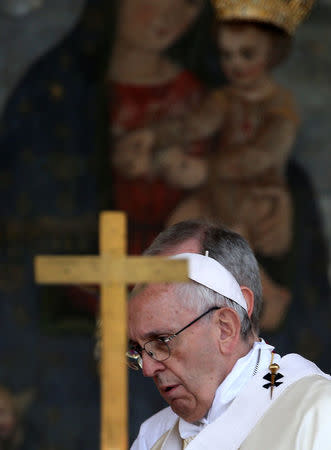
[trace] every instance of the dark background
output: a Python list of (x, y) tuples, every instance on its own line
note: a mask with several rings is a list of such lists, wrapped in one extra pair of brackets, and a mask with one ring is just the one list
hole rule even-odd
[[(116, 27), (116, 2), (87, 1), (81, 15), (72, 19), (71, 29), (39, 59), (30, 62), (30, 68), (18, 78), (15, 88), (8, 90), (0, 125), (0, 194), (1, 210), (0, 233), (0, 382), (16, 393), (33, 388), (35, 397), (25, 416), (25, 450), (93, 450), (99, 447), (99, 382), (96, 362), (93, 355), (95, 320), (88, 307), (78, 310), (72, 301), (68, 302), (68, 290), (61, 288), (40, 288), (34, 284), (32, 261), (36, 253), (73, 254), (97, 253), (97, 223), (99, 210), (111, 207), (111, 183), (105, 171), (106, 163), (105, 90), (103, 75)], [(318, 362), (324, 370), (330, 371), (330, 358), (327, 352), (331, 328), (329, 287), (327, 276), (329, 243), (331, 239), (331, 194), (329, 125), (331, 117), (329, 79), (331, 62), (329, 50), (331, 9), (325, 1), (315, 8), (311, 17), (299, 32), (290, 59), (278, 74), (279, 79), (295, 93), (301, 109), (303, 122), (294, 151), (294, 162), (289, 166), (288, 175), (297, 206), (296, 251), (289, 260), (290, 267), (282, 267), (291, 271), (294, 297), (287, 319), (277, 333), (265, 337), (281, 353), (297, 351)], [(211, 17), (207, 15), (201, 21), (199, 31), (170, 52), (210, 86), (222, 84), (222, 77), (217, 68), (215, 50), (205, 31)], [(135, 436), (142, 420), (161, 407), (158, 396), (150, 394), (150, 382), (137, 374), (132, 374), (130, 395), (131, 439)], [(33, 22), (35, 12), (23, 20)], [(275, 272), (271, 261), (264, 261)]]

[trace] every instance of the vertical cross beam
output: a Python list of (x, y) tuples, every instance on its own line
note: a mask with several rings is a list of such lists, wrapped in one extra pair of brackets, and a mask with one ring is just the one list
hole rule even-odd
[[(126, 284), (113, 282), (109, 284), (101, 284), (101, 316), (102, 320), (101, 369), (101, 420), (102, 424), (101, 435), (101, 450), (118, 450), (126, 448), (128, 439), (127, 432), (127, 373), (125, 357), (126, 347)], [(99, 235), (100, 256), (107, 256), (120, 257), (126, 254), (126, 219), (124, 214), (104, 212), (101, 215)]]
[(127, 347), (126, 318), (126, 288), (128, 284), (151, 282), (172, 282), (187, 281), (187, 263), (182, 260), (171, 260), (160, 257), (126, 257), (126, 218), (124, 213), (118, 212), (103, 212), (100, 219), (99, 232), (100, 256), (36, 256), (35, 261), (35, 278), (38, 283), (63, 284), (74, 284), (89, 283), (101, 285), (101, 300), (100, 308), (102, 325), (101, 332), (101, 425), (101, 450), (126, 450), (128, 441), (127, 424), (127, 370), (125, 356)]

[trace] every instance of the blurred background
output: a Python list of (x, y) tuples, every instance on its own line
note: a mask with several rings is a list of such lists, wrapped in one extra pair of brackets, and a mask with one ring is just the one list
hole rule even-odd
[[(213, 90), (222, 90), (228, 82), (220, 66), (220, 55), (215, 38), (214, 12), (208, 1), (162, 0), (156, 10), (150, 0), (12, 0), (0, 0), (0, 279), (0, 448), (31, 450), (93, 450), (99, 447), (100, 408), (98, 363), (95, 354), (99, 295), (97, 286), (36, 286), (33, 275), (33, 257), (37, 254), (94, 254), (98, 252), (97, 224), (99, 211), (106, 209), (125, 209), (129, 218), (129, 253), (140, 253), (165, 225), (176, 206), (200, 186), (181, 185), (182, 177), (191, 160), (179, 164), (180, 175), (170, 180), (163, 175), (161, 161), (171, 168), (173, 153), (158, 159), (154, 167), (147, 165), (146, 153), (150, 136), (148, 129), (167, 119), (181, 120)], [(331, 332), (330, 299), (331, 201), (330, 150), (331, 90), (329, 84), (331, 69), (330, 44), (331, 0), (318, 0), (308, 17), (295, 34), (289, 56), (273, 72), (279, 83), (292, 93), (298, 106), (300, 122), (286, 168), (286, 176), (293, 207), (292, 242), (282, 255), (257, 253), (259, 261), (280, 290), (271, 295), (270, 321), (265, 320), (260, 334), (281, 353), (298, 352), (311, 359), (329, 373), (331, 364), (328, 348)], [(134, 439), (142, 421), (163, 406), (150, 381), (133, 372), (130, 376), (130, 443)], [(204, 160), (213, 149), (215, 138), (188, 143), (182, 155), (193, 155), (194, 162)], [(278, 308), (278, 294), (284, 298), (284, 306)], [(133, 155), (132, 159), (119, 159), (117, 155)]]

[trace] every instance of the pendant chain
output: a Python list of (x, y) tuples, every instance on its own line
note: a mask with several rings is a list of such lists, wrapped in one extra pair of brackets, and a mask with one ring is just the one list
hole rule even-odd
[(256, 365), (253, 372), (253, 376), (255, 376), (257, 372), (259, 366), (261, 354), (261, 348), (259, 348), (257, 360)]

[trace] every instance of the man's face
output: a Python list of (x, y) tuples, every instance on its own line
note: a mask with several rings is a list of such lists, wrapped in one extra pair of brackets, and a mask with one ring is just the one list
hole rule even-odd
[[(161, 395), (177, 415), (189, 422), (194, 422), (202, 418), (207, 412), (211, 406), (216, 390), (225, 377), (228, 371), (220, 353), (218, 344), (219, 334), (216, 311), (195, 323), (176, 337), (169, 344), (171, 352), (170, 358), (162, 362), (155, 361), (143, 351), (143, 375), (152, 377)], [(197, 317), (200, 313), (184, 306), (176, 295), (174, 285), (164, 284), (153, 284), (138, 292), (129, 302), (129, 338), (142, 347), (147, 341), (156, 337), (167, 336), (175, 333)]]

